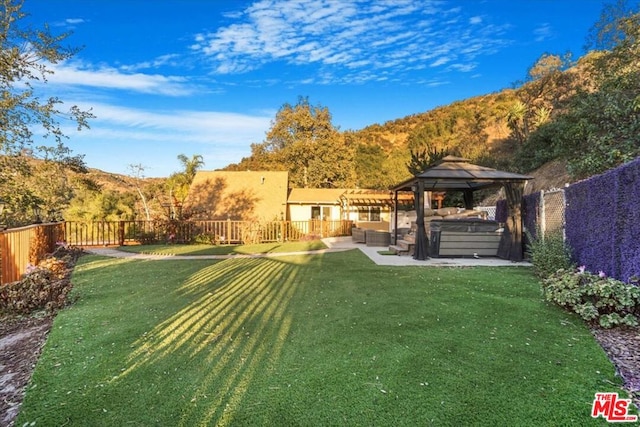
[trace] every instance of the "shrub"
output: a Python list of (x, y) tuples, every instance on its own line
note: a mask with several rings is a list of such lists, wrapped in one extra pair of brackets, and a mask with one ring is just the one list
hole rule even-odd
[(138, 241), (143, 245), (148, 245), (156, 243), (158, 239), (157, 240), (155, 232), (143, 232), (138, 235)]
[(195, 235), (194, 235), (191, 240), (192, 243), (199, 244), (203, 244), (216, 245), (220, 244), (220, 239), (215, 234), (211, 233), (200, 233)]
[(48, 270), (51, 274), (52, 279), (60, 279), (64, 278), (68, 269), (68, 265), (64, 260), (53, 257), (43, 259), (36, 268)]
[(67, 302), (67, 296), (71, 289), (71, 284), (69, 277), (71, 269), (78, 257), (83, 254), (82, 249), (59, 245), (55, 252), (41, 260), (37, 266), (29, 265), (21, 280), (1, 286), (0, 291), (0, 310), (18, 314), (28, 314), (41, 309), (52, 312), (65, 306)]
[(524, 229), (529, 230), (530, 234), (524, 235), (527, 239), (527, 244), (533, 239), (539, 237), (539, 233), (536, 226), (539, 222), (539, 213), (541, 197), (541, 192), (536, 192), (523, 197), (522, 210), (522, 218)]
[(588, 322), (600, 325), (605, 328), (609, 328), (620, 325), (637, 326), (640, 313), (640, 288), (608, 277), (602, 272), (597, 275), (584, 271), (584, 266), (576, 270), (560, 270), (543, 280), (543, 292), (546, 299), (576, 313)]
[(505, 223), (507, 220), (508, 214), (507, 203), (506, 199), (501, 199), (496, 202), (496, 207), (495, 220), (500, 223)]
[(21, 280), (11, 283), (5, 285), (0, 288), (0, 308), (12, 313), (27, 314), (37, 310), (44, 309), (51, 312), (64, 306), (66, 302), (67, 295), (70, 290), (70, 285), (68, 280), (56, 278), (56, 274), (47, 268), (41, 267), (31, 267)]
[(568, 245), (564, 241), (562, 234), (558, 233), (550, 233), (543, 238), (538, 234), (539, 238), (534, 238), (527, 232), (528, 239), (527, 254), (533, 265), (534, 274), (543, 279), (548, 277), (559, 270), (570, 270), (575, 267), (571, 260), (571, 251)]

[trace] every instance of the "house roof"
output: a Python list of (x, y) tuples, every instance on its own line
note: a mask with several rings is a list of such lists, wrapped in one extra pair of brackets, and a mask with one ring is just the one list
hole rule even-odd
[(494, 169), (470, 163), (468, 159), (452, 156), (447, 156), (442, 159), (420, 173), (409, 179), (395, 186), (393, 190), (411, 190), (411, 187), (420, 182), (424, 183), (424, 191), (469, 190), (477, 190), (501, 185), (506, 182), (525, 181), (533, 179), (533, 177), (514, 173), (501, 171)]

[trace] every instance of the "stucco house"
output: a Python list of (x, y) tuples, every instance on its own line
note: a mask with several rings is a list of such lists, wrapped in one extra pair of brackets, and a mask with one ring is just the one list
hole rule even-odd
[[(362, 189), (313, 189), (295, 188), (290, 190), (287, 203), (288, 207), (288, 218), (292, 221), (303, 221), (311, 219), (319, 219), (331, 221), (340, 220), (350, 220), (359, 228), (388, 231), (394, 203), (393, 194), (385, 191)], [(413, 195), (401, 194), (399, 198), (400, 203), (412, 203)]]
[(320, 189), (298, 188), (291, 188), (289, 194), (287, 201), (287, 219), (294, 221), (320, 220), (335, 221), (345, 219), (342, 214), (342, 209), (340, 197), (344, 192), (344, 189)]
[[(288, 172), (248, 171), (198, 171), (190, 188), (184, 211), (191, 213), (190, 219), (224, 220), (228, 219), (237, 220), (277, 221), (281, 220), (298, 221), (308, 221), (313, 220), (334, 221), (349, 220), (360, 228), (389, 231), (394, 203), (393, 192), (362, 189), (332, 189), (288, 188)], [(413, 205), (413, 193), (409, 194), (398, 194), (399, 204)]]
[[(351, 220), (359, 228), (385, 231), (389, 231), (393, 216), (394, 198), (393, 194), (387, 191), (363, 189), (349, 189), (344, 192), (341, 197), (345, 219)], [(413, 205), (413, 194), (407, 193), (398, 194), (398, 203), (400, 207), (409, 208)]]
[(288, 182), (288, 172), (254, 171), (198, 171), (190, 187), (183, 211), (191, 214), (191, 219), (224, 220), (271, 221), (285, 219), (287, 208)]

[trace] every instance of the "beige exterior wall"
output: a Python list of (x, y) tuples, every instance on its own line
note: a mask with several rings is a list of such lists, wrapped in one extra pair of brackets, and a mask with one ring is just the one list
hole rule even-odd
[(355, 226), (360, 228), (367, 229), (383, 231), (389, 231), (391, 214), (390, 208), (383, 206), (380, 207), (380, 221), (365, 221), (359, 219), (359, 209), (367, 209), (367, 207), (352, 206), (349, 208), (349, 212), (345, 212), (345, 218), (350, 220), (354, 222)]
[[(193, 212), (192, 219), (233, 220), (252, 220), (269, 221), (285, 219), (292, 221), (308, 221), (312, 219), (320, 219), (330, 221), (350, 220), (362, 228), (385, 231), (389, 230), (392, 207), (385, 200), (388, 196), (372, 190), (318, 189), (288, 188), (288, 172), (247, 171), (199, 171), (193, 181), (185, 206), (187, 212)], [(367, 218), (360, 218), (359, 209), (368, 211)], [(357, 201), (345, 198), (345, 194), (355, 196)]]
[(312, 207), (318, 207), (320, 211), (321, 217), (320, 219), (335, 221), (342, 219), (341, 214), (340, 206), (325, 204), (294, 204), (290, 203), (288, 206), (289, 211), (288, 214), (288, 218), (292, 221), (307, 221), (312, 219)]
[(198, 171), (191, 186), (185, 207), (189, 211), (193, 212), (196, 219), (212, 219), (253, 220), (266, 221), (281, 220), (286, 215), (288, 190), (288, 172), (248, 171)]

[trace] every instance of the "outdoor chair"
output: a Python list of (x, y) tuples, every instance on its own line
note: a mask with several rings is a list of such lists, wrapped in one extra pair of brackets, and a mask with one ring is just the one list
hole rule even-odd
[(390, 245), (390, 233), (385, 231), (367, 230), (366, 233), (366, 246), (384, 247)]
[(355, 243), (365, 243), (366, 241), (365, 230), (358, 228), (352, 228), (352, 241)]

